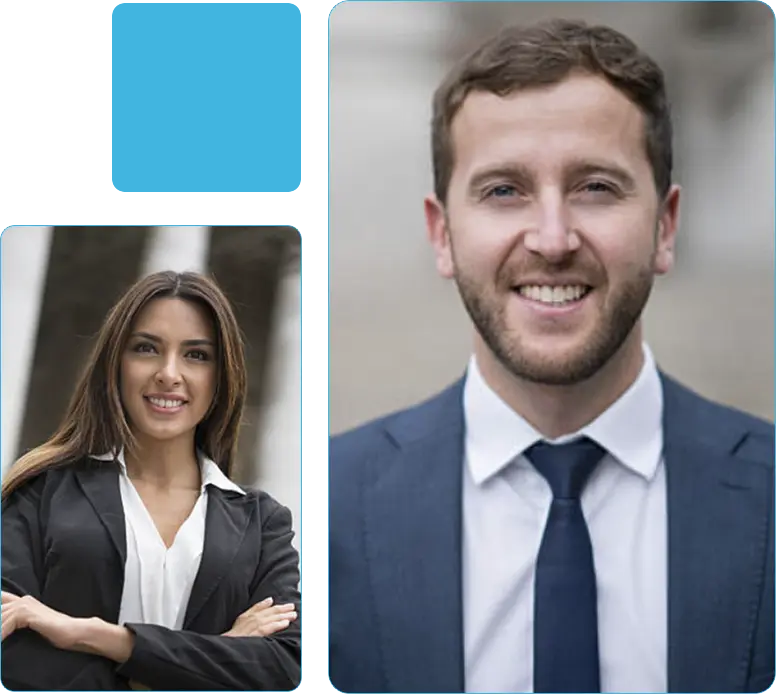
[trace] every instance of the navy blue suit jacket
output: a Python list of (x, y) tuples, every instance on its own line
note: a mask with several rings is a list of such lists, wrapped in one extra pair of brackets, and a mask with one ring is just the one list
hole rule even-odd
[[(464, 433), (461, 381), (421, 405), (373, 422), (332, 439), (330, 449), (330, 675), (333, 685), (344, 692), (461, 692), (464, 687), (462, 606), (461, 494)], [(670, 692), (752, 692), (765, 690), (774, 679), (774, 558), (773, 511), (774, 425), (711, 402), (661, 374), (664, 396), (664, 456), (666, 468), (668, 531), (668, 687)]]

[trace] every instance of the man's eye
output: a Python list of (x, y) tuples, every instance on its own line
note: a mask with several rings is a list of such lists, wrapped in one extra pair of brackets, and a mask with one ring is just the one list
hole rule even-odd
[(614, 187), (609, 184), (605, 182), (601, 181), (592, 181), (587, 183), (583, 185), (583, 190), (587, 192), (600, 193), (615, 193)]
[(492, 188), (487, 191), (485, 197), (502, 198), (512, 197), (517, 194), (515, 187), (510, 185), (499, 185)]

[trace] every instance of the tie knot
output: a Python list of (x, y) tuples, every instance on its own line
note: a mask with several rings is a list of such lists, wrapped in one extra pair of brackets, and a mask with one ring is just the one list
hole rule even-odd
[(566, 444), (554, 445), (544, 442), (536, 443), (525, 452), (527, 458), (541, 475), (546, 479), (552, 490), (554, 499), (578, 499), (590, 475), (607, 451), (589, 438), (583, 438)]

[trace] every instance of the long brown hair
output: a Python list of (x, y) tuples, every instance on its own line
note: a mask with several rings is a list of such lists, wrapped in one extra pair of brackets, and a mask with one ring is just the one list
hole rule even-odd
[(11, 467), (2, 485), (2, 498), (6, 499), (19, 486), (47, 469), (74, 462), (91, 454), (99, 454), (136, 446), (120, 397), (119, 386), (119, 372), (122, 354), (136, 316), (151, 300), (159, 298), (178, 298), (196, 303), (206, 309), (215, 327), (218, 371), (214, 400), (206, 416), (196, 429), (195, 444), (229, 476), (235, 458), (238, 433), (246, 396), (246, 373), (242, 337), (229, 301), (213, 279), (193, 272), (180, 273), (165, 271), (146, 276), (130, 287), (110, 311), (98, 334), (91, 354), (76, 387), (61, 425), (48, 441), (26, 453)]
[(645, 146), (658, 194), (663, 197), (670, 187), (672, 170), (672, 129), (669, 103), (666, 95), (663, 72), (659, 66), (631, 40), (620, 32), (605, 26), (592, 26), (580, 21), (554, 19), (533, 25), (508, 27), (475, 50), (454, 67), (436, 91), (433, 100), (432, 133), (432, 154), (435, 194), (440, 202), (445, 203), (455, 159), (451, 133), (452, 123), (467, 96), (474, 91), (488, 92), (503, 97), (523, 89), (559, 83), (575, 71), (602, 76), (640, 108), (645, 117)]

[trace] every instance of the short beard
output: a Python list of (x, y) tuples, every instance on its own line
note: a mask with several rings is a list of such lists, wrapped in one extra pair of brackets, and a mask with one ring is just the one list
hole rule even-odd
[(539, 384), (559, 386), (570, 386), (589, 379), (601, 370), (618, 351), (631, 333), (639, 319), (650, 295), (654, 279), (650, 266), (645, 266), (613, 295), (608, 298), (595, 330), (582, 349), (563, 360), (549, 360), (527, 354), (517, 332), (510, 330), (505, 319), (506, 297), (500, 304), (496, 295), (488, 296), (477, 283), (461, 272), (459, 266), (455, 264), (455, 280), (464, 305), (480, 336), (505, 369), (515, 377)]

